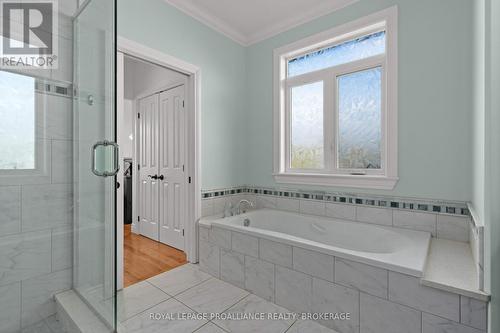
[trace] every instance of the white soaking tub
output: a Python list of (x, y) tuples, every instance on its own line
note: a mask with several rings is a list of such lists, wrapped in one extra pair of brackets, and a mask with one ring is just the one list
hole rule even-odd
[[(300, 214), (268, 209), (261, 209), (252, 211), (232, 217), (216, 219), (209, 222), (212, 226), (247, 234), (331, 255), (337, 257), (355, 261), (422, 278), (426, 262), (427, 255), (431, 237), (430, 233), (388, 227), (339, 219)], [(249, 226), (244, 226), (246, 218), (250, 222)]]

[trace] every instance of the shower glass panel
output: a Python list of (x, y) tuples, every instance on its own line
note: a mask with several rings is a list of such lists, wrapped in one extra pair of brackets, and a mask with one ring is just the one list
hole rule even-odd
[(115, 21), (115, 2), (107, 0), (92, 0), (85, 3), (74, 20), (74, 85), (75, 89), (74, 118), (75, 152), (74, 163), (74, 207), (75, 214), (74, 269), (73, 280), (74, 288), (81, 297), (113, 330), (116, 326), (115, 202), (116, 170), (117, 147), (115, 143)]

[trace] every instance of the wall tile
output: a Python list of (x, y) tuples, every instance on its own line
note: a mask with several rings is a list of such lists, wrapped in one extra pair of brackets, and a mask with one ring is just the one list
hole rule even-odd
[(244, 288), (245, 281), (244, 268), (244, 255), (231, 251), (221, 249), (220, 268), (220, 278), (224, 281), (228, 282), (241, 288)]
[(267, 300), (274, 302), (275, 282), (275, 272), (274, 265), (270, 263), (251, 257), (245, 255), (245, 289)]
[(422, 315), (422, 333), (484, 333), (484, 331), (479, 330), (469, 327), (460, 324), (434, 315), (423, 312)]
[(259, 209), (265, 208), (276, 209), (276, 205), (277, 205), (276, 201), (276, 197), (272, 196), (265, 196), (257, 195), (256, 198), (256, 207)]
[(485, 330), (487, 329), (487, 303), (482, 301), (463, 296), (460, 296), (461, 306), (461, 323), (478, 329)]
[(343, 333), (355, 333), (359, 332), (359, 292), (355, 290), (342, 286), (315, 278), (313, 278), (312, 307), (312, 312), (323, 313), (350, 313), (350, 320), (321, 320), (320, 322), (324, 325), (330, 328)]
[(292, 246), (276, 242), (261, 238), (259, 238), (259, 257), (264, 260), (283, 266), (288, 267), (292, 267)]
[(437, 220), (437, 237), (440, 238), (458, 241), (464, 242), (468, 242), (469, 229), (470, 217), (466, 217), (446, 215), (438, 215)]
[(1, 237), (0, 240), (0, 285), (6, 284), (19, 281), (51, 272), (51, 233), (49, 229), (43, 231), (33, 232)]
[(334, 218), (346, 219), (351, 220), (355, 220), (356, 218), (356, 207), (353, 205), (346, 204), (326, 203), (326, 216)]
[(217, 227), (212, 226), (209, 233), (209, 241), (213, 244), (226, 249), (231, 249), (231, 231), (227, 230)]
[(383, 298), (387, 298), (388, 286), (388, 271), (380, 268), (339, 258), (335, 258), (335, 282), (339, 284), (360, 290), (367, 293)]
[(20, 328), (21, 304), (21, 285), (19, 281), (15, 283), (11, 284), (0, 287), (0, 332), (5, 333), (15, 333), (19, 332)]
[(55, 293), (65, 290), (70, 289), (72, 285), (72, 273), (70, 269), (60, 271), (22, 281), (21, 285), (22, 293), (22, 326), (25, 327), (35, 323), (55, 313), (56, 311), (56, 305), (53, 297)]
[(20, 186), (1, 186), (0, 189), (0, 235), (6, 235), (13, 234), (17, 233), (21, 231), (21, 190)]
[(52, 230), (52, 271), (57, 271), (68, 268), (72, 267), (73, 253), (73, 229), (70, 225), (66, 227), (56, 228)]
[(392, 210), (388, 209), (381, 208), (363, 207), (356, 207), (356, 217), (357, 221), (368, 223), (378, 224), (383, 225), (392, 226)]
[(232, 250), (236, 251), (243, 254), (255, 257), (257, 258), (259, 255), (259, 242), (258, 238), (248, 235), (241, 233), (236, 232), (232, 232)]
[(57, 35), (65, 38), (69, 40), (73, 39), (73, 31), (72, 16), (76, 11), (76, 1), (64, 1), (58, 5), (59, 14), (58, 19), (59, 28), (57, 31)]
[(73, 160), (73, 142), (68, 140), (52, 140), (52, 160), (51, 164), (52, 170), (52, 183), (71, 183), (73, 179), (73, 170), (72, 166)]
[(295, 212), (299, 212), (299, 200), (295, 199), (285, 198), (278, 197), (277, 199), (276, 197), (276, 208), (280, 210), (287, 211)]
[(199, 240), (202, 240), (208, 242), (209, 240), (209, 236), (210, 228), (208, 227), (203, 226), (199, 225), (198, 229), (199, 233)]
[(211, 216), (214, 215), (213, 199), (206, 199), (201, 201), (201, 217)]
[(52, 185), (31, 185), (22, 187), (22, 230), (25, 231), (39, 230), (48, 228), (71, 225), (72, 220), (72, 212), (73, 203), (72, 186), (69, 184), (54, 184)]
[(51, 77), (55, 80), (63, 81), (68, 82), (72, 82), (73, 74), (72, 76), (73, 68), (73, 53), (72, 40), (65, 38), (61, 36), (58, 36), (59, 47), (58, 50), (58, 69), (52, 69)]
[(473, 260), (476, 265), (476, 269), (483, 262), (481, 256), (481, 252), (480, 250), (482, 242), (480, 242), (479, 235), (479, 229), (475, 227), (474, 227), (473, 223), (469, 223), (469, 233), (468, 240), (471, 248)]
[(293, 269), (301, 272), (333, 282), (334, 272), (334, 257), (314, 251), (312, 251), (296, 247), (293, 247)]
[(200, 239), (199, 246), (199, 259), (200, 269), (218, 278), (220, 270), (220, 248), (208, 242), (202, 241)]
[(459, 322), (460, 316), (460, 304), (459, 295), (428, 287), (421, 285), (418, 278), (393, 272), (389, 272), (389, 300), (394, 301), (424, 311), (431, 313)]
[(311, 311), (312, 285), (312, 280), (311, 276), (279, 266), (276, 266), (276, 282), (275, 303), (288, 309), (288, 310), (302, 312), (307, 312)]
[(223, 198), (217, 198), (210, 200), (212, 201), (213, 209), (213, 214), (215, 215), (219, 214), (224, 213), (224, 211), (226, 203), (227, 202), (225, 197), (221, 197)]
[(315, 215), (324, 216), (326, 208), (325, 207), (325, 202), (323, 201), (301, 200), (300, 199), (299, 209), (300, 213), (304, 214)]
[(383, 299), (362, 293), (360, 294), (360, 333), (421, 333), (421, 312), (399, 304), (393, 303)]
[(37, 94), (37, 96), (43, 96), (39, 98), (42, 109), (46, 104), (45, 119), (42, 117), (37, 118), (37, 125), (38, 129), (37, 133), (46, 133), (40, 137), (48, 139), (71, 140), (73, 132), (72, 101), (70, 98), (52, 95), (45, 95)]
[(393, 210), (393, 222), (395, 227), (399, 227), (409, 229), (430, 232), (435, 238), (436, 234), (436, 214), (424, 213), (407, 211), (397, 210)]
[[(228, 197), (228, 198), (232, 205), (235, 209), (238, 207), (240, 201), (243, 200), (248, 200), (245, 194), (236, 194)], [(241, 208), (243, 210), (247, 210), (251, 208), (246, 203), (242, 203)]]

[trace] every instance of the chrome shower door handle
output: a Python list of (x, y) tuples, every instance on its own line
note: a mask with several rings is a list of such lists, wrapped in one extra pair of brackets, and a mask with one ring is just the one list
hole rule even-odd
[[(105, 140), (97, 142), (92, 146), (91, 159), (92, 163), (91, 168), (92, 173), (100, 177), (106, 177), (115, 176), (118, 172), (120, 168), (119, 163), (119, 147), (117, 143)], [(109, 148), (112, 148), (113, 157), (111, 159), (112, 163), (108, 163), (108, 152)], [(97, 155), (99, 148), (105, 149), (103, 155), (100, 160)]]

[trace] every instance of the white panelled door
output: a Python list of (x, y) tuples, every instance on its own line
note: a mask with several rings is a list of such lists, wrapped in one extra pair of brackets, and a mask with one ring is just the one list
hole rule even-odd
[(179, 249), (184, 250), (184, 221), (186, 214), (186, 179), (185, 175), (186, 137), (186, 121), (184, 105), (184, 84), (155, 95), (141, 99), (139, 103), (140, 114), (139, 123), (139, 135), (140, 179), (141, 185), (139, 190), (140, 206), (140, 234)]
[(162, 178), (160, 185), (160, 242), (164, 243), (179, 249), (184, 249), (184, 238), (183, 234), (185, 214), (185, 184), (184, 167), (186, 144), (184, 101), (184, 86), (180, 86), (164, 92), (160, 93), (160, 153), (159, 157), (160, 169), (160, 178)]
[(158, 172), (158, 124), (159, 110), (158, 105), (159, 99), (158, 94), (141, 99), (139, 102), (139, 160), (138, 162), (140, 166), (139, 173), (140, 180), (139, 193), (140, 193), (139, 200), (140, 234), (155, 240), (159, 240), (159, 211), (158, 207), (159, 201), (159, 181), (156, 176)]

